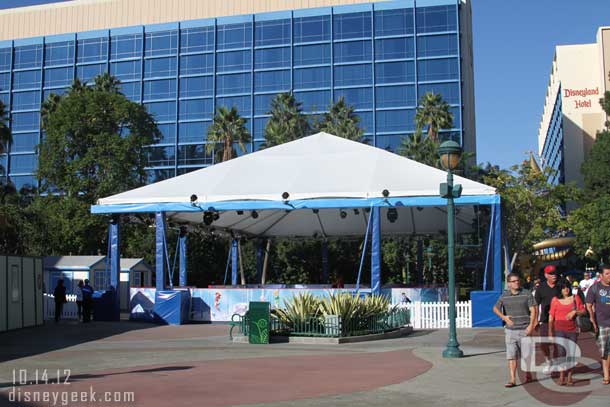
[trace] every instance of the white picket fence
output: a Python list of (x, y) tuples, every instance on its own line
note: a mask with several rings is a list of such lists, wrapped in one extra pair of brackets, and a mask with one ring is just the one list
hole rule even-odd
[[(76, 295), (72, 294), (68, 294), (66, 297), (68, 302), (64, 304), (61, 319), (72, 319), (76, 320), (78, 318), (78, 314), (76, 300)], [(52, 294), (48, 294), (44, 293), (44, 320), (53, 320), (55, 317), (55, 306), (54, 297)]]
[[(406, 305), (406, 308), (410, 310), (411, 322), (414, 329), (436, 329), (449, 327), (449, 302), (414, 302)], [(456, 302), (456, 328), (472, 328), (472, 310), (471, 301)]]

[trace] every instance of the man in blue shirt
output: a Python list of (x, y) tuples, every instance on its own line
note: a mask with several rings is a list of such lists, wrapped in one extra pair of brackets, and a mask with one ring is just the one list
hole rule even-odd
[(90, 285), (88, 279), (86, 279), (82, 288), (83, 300), (83, 322), (86, 323), (90, 322), (91, 318), (91, 311), (93, 303), (93, 289)]

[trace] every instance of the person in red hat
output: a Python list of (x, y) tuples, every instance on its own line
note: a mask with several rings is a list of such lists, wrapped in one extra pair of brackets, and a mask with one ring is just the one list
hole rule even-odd
[[(538, 327), (540, 337), (549, 337), (549, 314), (553, 298), (561, 297), (561, 290), (557, 283), (559, 273), (555, 265), (547, 265), (544, 269), (544, 275), (545, 279), (536, 290), (535, 295), (535, 300), (539, 307), (539, 323)], [(553, 370), (553, 362), (552, 358), (555, 353), (553, 347), (543, 341), (541, 348), (546, 360), (545, 362), (544, 373), (549, 375)]]

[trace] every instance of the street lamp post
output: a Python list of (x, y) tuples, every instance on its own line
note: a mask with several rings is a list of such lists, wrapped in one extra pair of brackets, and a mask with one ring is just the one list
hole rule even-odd
[(454, 225), (455, 217), (454, 198), (459, 198), (462, 190), (462, 186), (458, 184), (454, 186), (452, 170), (456, 168), (460, 160), (462, 150), (459, 144), (454, 141), (446, 141), (441, 144), (439, 148), (439, 153), (442, 167), (447, 170), (447, 182), (440, 185), (440, 196), (447, 199), (447, 210), (448, 226), (447, 230), (448, 238), (448, 286), (449, 308), (449, 339), (446, 348), (443, 352), (443, 358), (458, 358), (463, 357), (463, 353), (459, 346), (457, 339), (456, 326), (455, 282), (454, 237)]

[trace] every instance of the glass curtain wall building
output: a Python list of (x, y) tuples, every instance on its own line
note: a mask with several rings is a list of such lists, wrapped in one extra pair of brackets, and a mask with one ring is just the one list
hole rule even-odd
[(307, 114), (312, 116), (325, 112), (331, 103), (342, 97), (356, 109), (369, 144), (396, 151), (403, 137), (413, 133), (416, 102), (426, 91), (440, 93), (451, 106), (454, 117), (454, 128), (443, 132), (442, 137), (458, 140), (467, 151), (475, 152), (474, 114), (470, 9), (468, 4), (459, 0), (413, 0), (354, 4), (220, 17), (7, 40), (0, 42), (0, 98), (9, 109), (14, 140), (0, 162), (18, 188), (27, 185), (36, 186), (37, 147), (43, 135), (40, 129), (40, 105), (51, 93), (62, 94), (75, 78), (88, 82), (101, 73), (108, 72), (120, 79), (122, 92), (133, 101), (144, 104), (156, 119), (163, 136), (159, 143), (148, 148), (149, 159), (148, 180), (153, 182), (214, 164), (214, 157), (206, 152), (206, 134), (216, 109), (221, 106), (235, 106), (246, 120), (253, 139), (247, 152), (258, 150), (264, 141), (264, 129), (268, 119), (271, 99), (279, 92), (293, 92)]

